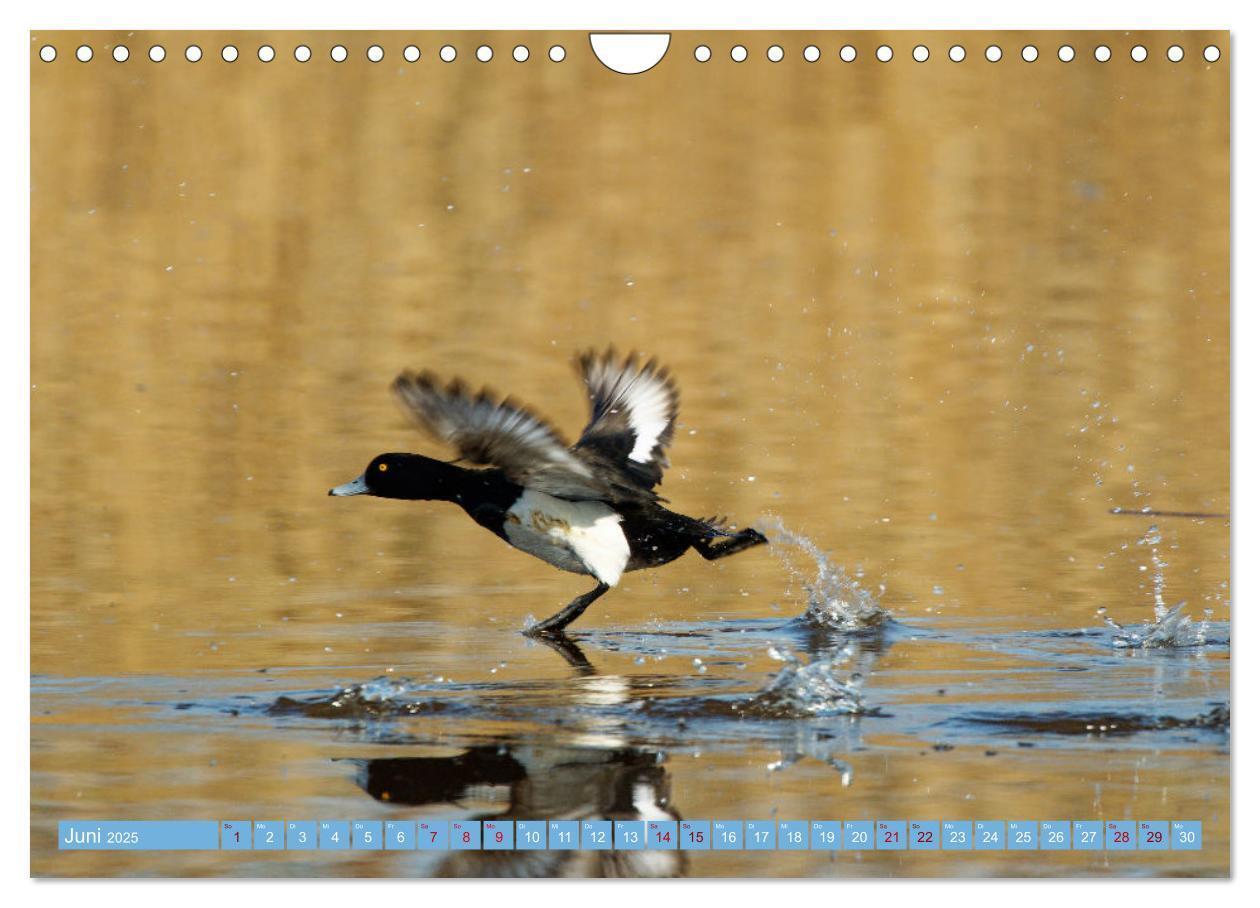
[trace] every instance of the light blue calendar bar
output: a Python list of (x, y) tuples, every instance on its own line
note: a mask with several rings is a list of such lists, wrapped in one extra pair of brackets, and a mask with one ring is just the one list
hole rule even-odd
[(1100, 850), (1104, 848), (1104, 830), (1102, 821), (1075, 821), (1073, 825), (1073, 848), (1079, 850)]
[(519, 820), (516, 824), (516, 846), (518, 850), (543, 850), (547, 849), (548, 836), (546, 820)]
[(252, 822), (244, 820), (222, 821), (220, 831), (220, 847), (225, 850), (252, 850)]
[(614, 842), (612, 822), (605, 820), (583, 820), (581, 824), (581, 850), (612, 850)]
[(426, 821), (417, 822), (417, 833), (416, 838), (418, 850), (429, 850), (442, 851), (449, 850), (449, 840), (450, 834), (449, 823), (445, 821)]
[(646, 823), (642, 821), (636, 821), (616, 820), (614, 824), (615, 850), (644, 850), (646, 841)]
[(873, 821), (845, 821), (844, 826), (844, 850), (870, 850), (875, 848), (875, 830)]
[(450, 821), (450, 850), (480, 850), (482, 846), (481, 831), (481, 822), (474, 820)]
[(385, 825), (385, 850), (416, 850), (416, 826), (415, 822), (387, 821)]
[(383, 821), (362, 820), (352, 822), (351, 826), (352, 842), (352, 850), (381, 850), (383, 846)]
[(911, 850), (938, 850), (941, 846), (941, 830), (939, 821), (910, 821), (908, 832), (908, 845)]
[(944, 850), (971, 850), (973, 838), (973, 829), (971, 821), (942, 821), (941, 846)]
[(778, 840), (778, 850), (807, 850), (809, 846), (809, 830), (807, 821), (788, 821), (777, 822)]
[(876, 847), (880, 850), (900, 850), (906, 848), (907, 830), (906, 821), (893, 821), (888, 820), (876, 822)]
[(1168, 850), (1170, 846), (1169, 825), (1168, 821), (1141, 821), (1138, 826), (1138, 850)]
[(255, 850), (283, 850), (285, 838), (283, 823), (279, 821), (255, 821), (253, 825), (253, 846)]
[(319, 831), (319, 850), (348, 850), (350, 846), (350, 825), (348, 821), (320, 821), (318, 825)]
[(214, 820), (200, 821), (117, 821), (71, 820), (58, 822), (58, 849), (63, 850), (217, 850), (219, 846), (219, 822)]
[(1038, 834), (1037, 823), (1033, 821), (1009, 821), (1007, 825), (1007, 850), (1036, 850), (1038, 842)]
[(439, 821), (324, 820), (320, 821), (243, 820), (209, 821), (59, 821), (58, 834), (60, 850), (278, 850), (433, 851), (464, 850), (650, 850), (782, 851), (945, 850), (1137, 851), (1202, 850), (1202, 820), (1044, 820), (1040, 821), (834, 820), (524, 820), (494, 819)]
[(514, 823), (509, 820), (484, 820), (482, 824), (482, 842), (485, 850), (514, 850)]
[(1005, 841), (1006, 825), (1004, 821), (992, 820), (975, 821), (973, 844), (974, 850), (1005, 850)]
[(646, 847), (650, 850), (676, 850), (678, 846), (678, 823), (674, 821), (648, 821), (646, 831)]
[(812, 821), (810, 825), (810, 850), (841, 850), (843, 846), (843, 830), (841, 821)]
[(743, 850), (743, 837), (744, 825), (743, 821), (715, 820), (713, 824), (713, 850)]
[(1202, 846), (1202, 821), (1172, 821), (1170, 835), (1170, 846), (1172, 850), (1199, 850)]
[(1123, 851), (1136, 850), (1137, 830), (1135, 821), (1107, 821), (1106, 826), (1106, 850)]
[(682, 850), (709, 850), (711, 846), (711, 826), (710, 821), (682, 820), (679, 824), (679, 845)]
[(285, 846), (287, 850), (315, 850), (318, 846), (318, 831), (317, 824), (313, 821), (290, 821), (285, 824), (286, 835)]
[(1042, 850), (1069, 850), (1071, 846), (1071, 827), (1069, 821), (1044, 821), (1039, 824), (1040, 846)]
[(744, 822), (744, 850), (774, 850), (776, 846), (776, 835), (774, 822), (769, 820), (752, 820)]

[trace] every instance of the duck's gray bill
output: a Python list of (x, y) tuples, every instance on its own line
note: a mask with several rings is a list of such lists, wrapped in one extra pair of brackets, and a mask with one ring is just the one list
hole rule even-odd
[(330, 489), (328, 494), (331, 496), (354, 496), (368, 493), (368, 489), (364, 476), (361, 476), (345, 484)]

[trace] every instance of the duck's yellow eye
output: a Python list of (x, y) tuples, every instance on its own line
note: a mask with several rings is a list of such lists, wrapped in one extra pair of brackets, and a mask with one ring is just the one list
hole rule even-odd
[(380, 472), (386, 472), (388, 469), (388, 463), (381, 463), (377, 466)]

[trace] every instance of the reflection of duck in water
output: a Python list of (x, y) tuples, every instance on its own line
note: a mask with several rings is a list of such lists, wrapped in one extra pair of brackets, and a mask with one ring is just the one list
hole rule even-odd
[[(469, 819), (552, 820), (679, 820), (679, 815), (669, 804), (669, 777), (655, 751), (582, 747), (549, 747), (517, 745), (475, 747), (453, 757), (390, 758), (360, 761), (357, 782), (372, 798), (398, 806), (475, 803), (492, 805), (490, 809), (477, 812)], [(457, 877), (672, 877), (685, 873), (685, 854), (678, 851), (452, 851), (445, 856), (435, 875)]]
[(591, 402), (591, 419), (575, 445), (569, 447), (552, 427), (509, 398), (499, 403), (487, 389), (474, 396), (459, 379), (443, 387), (431, 373), (399, 375), (392, 387), (402, 403), (426, 430), (457, 449), (462, 460), (492, 468), (478, 471), (414, 454), (386, 453), (375, 458), (361, 476), (328, 492), (335, 496), (370, 495), (396, 499), (453, 501), (478, 522), (513, 546), (563, 570), (596, 578), (597, 586), (528, 631), (533, 635), (557, 633), (578, 618), (588, 606), (618, 583), (623, 573), (667, 564), (692, 549), (711, 561), (766, 542), (764, 535), (750, 528), (732, 532), (715, 520), (700, 520), (665, 509), (654, 490), (668, 464), (664, 451), (673, 438), (679, 397), (671, 376), (653, 360), (641, 366), (633, 354), (622, 363), (610, 348), (605, 354), (585, 353), (576, 362)]

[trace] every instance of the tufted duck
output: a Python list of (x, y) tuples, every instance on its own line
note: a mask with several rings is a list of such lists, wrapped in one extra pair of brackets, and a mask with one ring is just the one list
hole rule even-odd
[(512, 399), (499, 400), (486, 389), (474, 395), (458, 378), (443, 387), (432, 374), (404, 372), (393, 382), (393, 392), (421, 426), (457, 450), (461, 460), (490, 469), (472, 469), (414, 454), (379, 454), (360, 477), (330, 490), (331, 496), (371, 495), (394, 499), (451, 501), (460, 505), (474, 520), (513, 546), (566, 571), (593, 576), (598, 585), (525, 633), (554, 636), (579, 617), (588, 606), (619, 582), (622, 573), (666, 564), (693, 548), (707, 560), (719, 559), (767, 541), (753, 528), (731, 532), (718, 519), (697, 519), (667, 510), (654, 490), (668, 464), (664, 451), (672, 440), (680, 397), (669, 373), (652, 360), (641, 366), (635, 353), (622, 361), (611, 348), (603, 354), (583, 353), (575, 361), (591, 402), (592, 418), (572, 448), (546, 422)]

